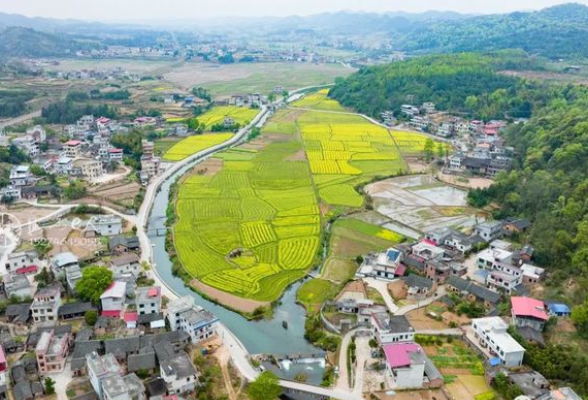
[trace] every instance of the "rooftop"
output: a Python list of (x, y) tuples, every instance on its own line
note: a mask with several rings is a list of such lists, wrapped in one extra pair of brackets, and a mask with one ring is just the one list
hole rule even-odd
[(65, 265), (74, 263), (78, 263), (78, 259), (75, 255), (70, 252), (63, 252), (65, 253), (60, 253), (52, 257), (51, 261), (54, 266), (60, 267)]
[(119, 281), (115, 281), (111, 283), (100, 297), (101, 299), (108, 298), (124, 298), (126, 294), (126, 283), (124, 282)]
[(91, 353), (86, 355), (86, 361), (89, 369), (93, 371), (95, 375), (99, 377), (108, 375), (109, 374), (117, 374), (121, 375), (122, 371), (121, 367), (115, 357), (112, 353), (107, 353), (102, 356), (98, 355), (95, 351)]
[(513, 352), (522, 351), (526, 350), (507, 332), (508, 325), (501, 317), (485, 317), (485, 318), (472, 319), (472, 324), (476, 324), (480, 330), (485, 332), (491, 340), (505, 352)]
[(373, 319), (380, 329), (384, 330), (390, 333), (402, 333), (414, 331), (408, 320), (404, 315), (391, 316), (386, 312), (382, 313), (376, 313), (372, 314)]
[(111, 264), (115, 266), (123, 266), (132, 263), (138, 263), (140, 260), (138, 256), (134, 253), (127, 253), (120, 256), (116, 257), (111, 260)]
[(411, 353), (416, 352), (423, 352), (422, 348), (416, 343), (395, 343), (383, 346), (383, 348), (388, 365), (392, 368), (397, 368), (410, 366), (412, 363), (411, 357)]
[(151, 302), (157, 300), (161, 297), (161, 288), (157, 286), (153, 287), (139, 287), (135, 290), (136, 298), (136, 303), (142, 303)]
[(197, 372), (188, 355), (184, 352), (180, 352), (174, 357), (168, 360), (162, 361), (160, 365), (162, 373), (167, 376), (174, 375), (176, 376), (176, 379), (180, 379), (197, 374)]
[(191, 296), (184, 296), (169, 302), (167, 305), (168, 314), (174, 314), (182, 312), (193, 307), (194, 303), (194, 298)]
[(511, 297), (511, 301), (512, 311), (515, 316), (520, 317), (528, 317), (537, 319), (547, 321), (549, 318), (545, 310), (545, 305), (542, 301), (527, 297)]

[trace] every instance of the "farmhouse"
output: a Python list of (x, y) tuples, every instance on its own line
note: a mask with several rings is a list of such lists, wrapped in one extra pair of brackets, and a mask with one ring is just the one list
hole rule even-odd
[(118, 318), (121, 316), (121, 313), (124, 308), (124, 303), (126, 296), (126, 283), (121, 281), (114, 281), (105, 291), (100, 297), (102, 306), (102, 316)]
[(395, 316), (391, 316), (386, 312), (382, 312), (378, 313), (373, 313), (371, 319), (372, 330), (376, 338), (381, 345), (389, 343), (402, 342), (409, 342), (414, 341), (414, 331), (407, 318), (403, 315)]
[(397, 343), (384, 345), (383, 348), (386, 360), (386, 371), (393, 380), (395, 388), (400, 389), (431, 388), (441, 387), (444, 381), (442, 375), (427, 356), (422, 348), (416, 343), (408, 342), (410, 343)]
[(538, 332), (542, 332), (545, 324), (549, 318), (548, 314), (545, 310), (545, 305), (542, 301), (527, 297), (511, 297), (512, 323), (518, 328), (528, 327)]
[(471, 320), (475, 338), (478, 339), (481, 346), (489, 351), (491, 357), (495, 357), (499, 359), (501, 364), (509, 368), (521, 366), (525, 350), (515, 339), (513, 339), (507, 331), (509, 325), (499, 317), (485, 317)]

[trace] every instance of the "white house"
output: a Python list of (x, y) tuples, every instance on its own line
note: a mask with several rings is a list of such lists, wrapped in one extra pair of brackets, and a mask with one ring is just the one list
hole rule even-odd
[(24, 251), (14, 252), (7, 256), (6, 265), (5, 263), (6, 272), (15, 272), (20, 269), (39, 265), (39, 260), (38, 253), (34, 250), (28, 250)]
[(385, 312), (383, 313), (373, 313), (371, 318), (372, 330), (377, 340), (381, 345), (384, 344), (402, 342), (413, 342), (415, 333), (407, 318), (403, 315), (395, 316), (391, 316)]
[(218, 325), (218, 319), (211, 313), (199, 307), (195, 307), (192, 296), (184, 296), (168, 303), (167, 308), (167, 317), (171, 331), (181, 330), (189, 334), (192, 342), (197, 343), (210, 337), (216, 334), (216, 330)]
[(122, 369), (113, 353), (107, 353), (102, 356), (98, 355), (95, 351), (91, 353), (86, 355), (86, 366), (88, 377), (93, 388), (99, 399), (104, 399), (103, 382), (104, 379), (110, 376), (117, 375), (122, 375)]
[(10, 175), (10, 179), (11, 185), (17, 187), (24, 186), (28, 185), (31, 181), (32, 177), (30, 171), (30, 167), (26, 165), (20, 165), (11, 167)]
[(167, 386), (168, 395), (176, 395), (194, 391), (198, 382), (198, 373), (191, 361), (189, 356), (184, 352), (180, 352), (173, 357), (160, 363), (160, 374)]
[(58, 286), (57, 286), (40, 289), (35, 293), (31, 308), (34, 322), (39, 323), (37, 322), (58, 321), (58, 311), (61, 304), (61, 294)]
[(118, 235), (122, 233), (122, 220), (120, 217), (113, 215), (101, 215), (97, 216), (93, 216), (88, 223), (85, 230), (94, 230), (98, 234), (102, 236), (109, 236)]
[(501, 317), (486, 317), (472, 320), (472, 327), (476, 338), (482, 347), (488, 349), (491, 356), (500, 360), (500, 363), (509, 368), (521, 366), (525, 350), (507, 331), (508, 325)]
[(72, 170), (73, 166), (73, 161), (71, 158), (67, 157), (63, 156), (65, 157), (60, 157), (54, 165), (55, 173), (58, 174), (69, 175)]
[(426, 355), (423, 349), (418, 344), (411, 342), (406, 343), (397, 343), (384, 345), (383, 348), (386, 360), (386, 370), (391, 379), (393, 380), (395, 389), (411, 389), (422, 388), (426, 383), (428, 388), (435, 387), (439, 387), (443, 385), (443, 376)]
[(139, 315), (161, 313), (161, 287), (138, 287), (135, 291), (135, 296), (136, 308), (139, 314)]
[(119, 277), (125, 275), (132, 274), (136, 278), (138, 277), (141, 268), (140, 261), (139, 257), (134, 253), (126, 253), (112, 259), (110, 265), (110, 269), (112, 270), (115, 277)]
[(121, 313), (125, 306), (126, 290), (126, 283), (122, 281), (114, 281), (104, 292), (100, 297), (102, 306), (102, 315), (107, 317), (118, 318), (120, 317)]
[(94, 179), (99, 177), (104, 174), (104, 170), (102, 164), (99, 160), (91, 159), (83, 158), (85, 159), (78, 159), (73, 162), (73, 166), (81, 171), (81, 173), (85, 178), (90, 179)]

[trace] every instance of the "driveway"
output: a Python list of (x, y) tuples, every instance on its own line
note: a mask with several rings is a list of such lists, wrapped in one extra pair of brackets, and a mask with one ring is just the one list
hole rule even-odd
[(367, 363), (371, 356), (371, 350), (369, 344), (370, 336), (358, 336), (355, 341), (356, 345), (356, 359), (355, 380), (353, 389), (353, 393), (360, 398), (363, 392), (365, 372), (366, 367)]
[(68, 358), (64, 370), (58, 373), (52, 374), (48, 374), (43, 377), (43, 381), (45, 377), (49, 377), (55, 381), (55, 389), (57, 400), (69, 400), (66, 393), (68, 384), (72, 381), (71, 368), (71, 358)]
[(339, 368), (339, 375), (336, 383), (335, 388), (346, 391), (351, 391), (347, 364), (348, 359), (347, 356), (347, 350), (353, 336), (356, 332), (356, 330), (352, 330), (347, 333), (343, 338), (341, 344), (339, 354), (339, 360), (338, 364)]
[(364, 282), (369, 286), (377, 290), (383, 298), (390, 312), (394, 314), (398, 313), (399, 307), (395, 303), (388, 290), (388, 281), (379, 280), (372, 278), (364, 278)]

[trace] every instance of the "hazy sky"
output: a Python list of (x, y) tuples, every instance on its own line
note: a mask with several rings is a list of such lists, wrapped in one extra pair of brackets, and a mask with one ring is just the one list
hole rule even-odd
[[(430, 10), (451, 10), (469, 13), (496, 13), (520, 10), (532, 10), (566, 2), (565, 0), (404, 0), (192, 0), (0, 0), (0, 11), (35, 16), (97, 20), (155, 20), (188, 19), (227, 16), (270, 16), (305, 15), (329, 11), (350, 10), (373, 11), (396, 11), (419, 12)], [(588, 0), (575, 0), (588, 5)]]

